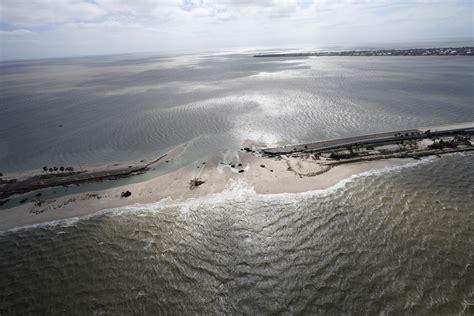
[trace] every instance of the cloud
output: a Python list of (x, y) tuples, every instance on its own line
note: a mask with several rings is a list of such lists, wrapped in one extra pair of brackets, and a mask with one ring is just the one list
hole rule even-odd
[(153, 17), (159, 16), (163, 13), (170, 9), (178, 9), (182, 6), (183, 2), (179, 0), (164, 0), (160, 1), (152, 0), (136, 0), (132, 1), (122, 0), (97, 0), (96, 2), (98, 6), (102, 8), (110, 14), (115, 14), (128, 15), (138, 17)]
[(8, 30), (10, 31), (4, 30), (0, 30), (0, 36), (5, 37), (13, 37), (29, 35), (33, 34), (33, 32), (29, 30), (21, 29), (17, 29), (15, 30)]
[(106, 12), (100, 7), (93, 3), (80, 0), (2, 0), (0, 7), (0, 12), (1, 22), (17, 26), (42, 26), (52, 24), (57, 24), (74, 21), (80, 21), (93, 20), (103, 16)]
[[(456, 37), (473, 37), (473, 2), (469, 0), (432, 1), (362, 0), (235, 0), (32, 0), (2, 0), (0, 7), (0, 25), (7, 25), (0, 34), (1, 40), (8, 38), (8, 43), (3, 45), (1, 58), (24, 57), (42, 57), (66, 55), (100, 54), (147, 51), (203, 50), (236, 47), (259, 47), (309, 46), (318, 47), (333, 44), (345, 45), (350, 43), (400, 40), (411, 41), (425, 38)], [(25, 43), (28, 38), (30, 47)]]

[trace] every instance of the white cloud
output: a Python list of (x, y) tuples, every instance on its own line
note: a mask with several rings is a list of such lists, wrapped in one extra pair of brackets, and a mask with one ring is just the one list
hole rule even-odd
[[(8, 38), (7, 43), (2, 45), (2, 58), (11, 58), (11, 56), (40, 57), (63, 55), (100, 54), (145, 51), (167, 51), (187, 49), (211, 49), (232, 47), (271, 46), (275, 47), (292, 46), (323, 46), (329, 44), (348, 44), (362, 42), (401, 40), (409, 41), (426, 38), (455, 37), (473, 37), (473, 2), (460, 0), (440, 1), (349, 0), (238, 0), (234, 1), (212, 0), (18, 0), (2, 0), (0, 7), (0, 20), (11, 27), (0, 33), (1, 40)], [(24, 33), (29, 30), (34, 33)]]
[(15, 30), (8, 30), (10, 31), (4, 30), (0, 30), (0, 36), (5, 37), (14, 37), (14, 38), (18, 36), (30, 35), (34, 33), (33, 32), (29, 30), (23, 29), (17, 29)]
[(157, 16), (161, 13), (172, 8), (180, 8), (183, 2), (179, 0), (163, 0), (159, 1), (153, 0), (136, 0), (132, 1), (126, 0), (96, 0), (97, 4), (106, 11), (111, 14), (123, 14), (135, 16)]
[(3, 23), (19, 26), (42, 26), (50, 24), (55, 24), (76, 21), (94, 20), (104, 15), (105, 11), (100, 7), (92, 3), (80, 0), (2, 0), (0, 7), (0, 16)]

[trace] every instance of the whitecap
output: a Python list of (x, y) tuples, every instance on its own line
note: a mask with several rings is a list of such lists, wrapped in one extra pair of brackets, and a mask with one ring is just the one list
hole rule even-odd
[(182, 201), (173, 200), (169, 197), (153, 203), (145, 204), (139, 203), (122, 207), (106, 209), (101, 210), (83, 217), (76, 217), (14, 228), (0, 233), (1, 234), (23, 230), (57, 226), (66, 227), (76, 224), (81, 220), (87, 220), (101, 215), (116, 216), (128, 215), (143, 216), (152, 213), (159, 213), (165, 207), (178, 208), (184, 217), (192, 211), (205, 206), (219, 205), (230, 201), (239, 203), (244, 202), (250, 199), (257, 199), (262, 202), (273, 202), (277, 199), (287, 203), (296, 203), (302, 199), (315, 197), (324, 198), (345, 187), (350, 183), (357, 181), (361, 178), (386, 175), (397, 173), (408, 168), (412, 168), (437, 161), (439, 158), (435, 156), (428, 156), (416, 161), (399, 165), (377, 168), (354, 175), (340, 181), (334, 185), (325, 189), (294, 193), (283, 193), (261, 194), (257, 193), (252, 185), (240, 179), (238, 180), (231, 179), (228, 185), (222, 192), (210, 194), (202, 197), (192, 198)]

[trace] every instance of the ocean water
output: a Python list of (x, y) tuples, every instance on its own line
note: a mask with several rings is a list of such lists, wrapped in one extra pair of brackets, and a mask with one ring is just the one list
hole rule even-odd
[(426, 159), (404, 168), (395, 168), (366, 173), (347, 180), (328, 190), (301, 194), (257, 195), (248, 185), (236, 183), (234, 189), (222, 194), (171, 205), (160, 203), (108, 210), (81, 220), (75, 219), (7, 232), (0, 235), (0, 311), (2, 315), (17, 314), (85, 314), (89, 315), (114, 314), (302, 314), (471, 315), (474, 311), (474, 210), (474, 183), (473, 154), (465, 154)]
[[(327, 190), (297, 194), (257, 195), (247, 183), (235, 183), (228, 192), (176, 204), (158, 203), (105, 210), (82, 219), (74, 218), (0, 233), (0, 315), (33, 314), (317, 314), (472, 315), (474, 311), (474, 154), (458, 154), (415, 161), (408, 167), (372, 171), (350, 178)], [(367, 133), (474, 120), (474, 62), (470, 57), (391, 57), (257, 59), (243, 53), (175, 56), (129, 55), (0, 63), (0, 172), (29, 170), (48, 165), (87, 165), (146, 158), (161, 154), (184, 142), (190, 147), (170, 168), (176, 168), (220, 149), (238, 150), (243, 140), (285, 144), (327, 139)], [(98, 189), (93, 186), (82, 186), (76, 190)]]
[(216, 54), (167, 57), (143, 55), (130, 55), (0, 63), (0, 172), (18, 171), (64, 165), (80, 166), (155, 157), (182, 143), (189, 143), (190, 147), (183, 159), (183, 164), (205, 156), (211, 151), (240, 148), (241, 142), (247, 139), (268, 143), (293, 143), (329, 139), (366, 133), (468, 121), (474, 121), (474, 59), (467, 57), (378, 57), (260, 58), (254, 58), (249, 54)]

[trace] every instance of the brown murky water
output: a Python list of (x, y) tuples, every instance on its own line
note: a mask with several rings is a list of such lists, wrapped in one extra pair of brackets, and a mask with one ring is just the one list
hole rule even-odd
[(408, 168), (369, 173), (352, 179), (324, 192), (260, 196), (245, 187), (220, 195), (175, 205), (156, 204), (130, 207), (109, 211), (84, 219), (7, 232), (0, 235), (0, 315), (21, 314), (262, 314), (287, 313), (322, 314), (352, 314), (473, 315), (474, 308), (474, 155), (464, 154), (431, 159)]

